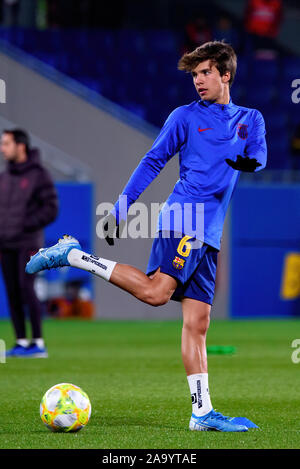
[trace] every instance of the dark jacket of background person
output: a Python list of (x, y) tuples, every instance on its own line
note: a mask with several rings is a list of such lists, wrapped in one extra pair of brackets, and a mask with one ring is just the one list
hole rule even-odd
[(56, 191), (51, 177), (46, 169), (41, 166), (39, 152), (36, 148), (29, 151), (27, 162), (17, 164), (13, 162), (9, 162), (4, 172), (0, 173), (0, 249), (40, 248), (43, 244), (43, 228), (47, 225), (55, 220), (58, 212), (58, 201)]

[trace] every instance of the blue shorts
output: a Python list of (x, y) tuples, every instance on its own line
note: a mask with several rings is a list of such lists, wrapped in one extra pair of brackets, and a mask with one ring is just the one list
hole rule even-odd
[(212, 305), (215, 287), (215, 278), (216, 274), (218, 250), (193, 238), (186, 236), (181, 238), (175, 237), (174, 232), (170, 232), (168, 237), (163, 237), (161, 231), (158, 237), (154, 239), (147, 269), (147, 275), (152, 275), (160, 266), (160, 271), (173, 277), (177, 280), (178, 285), (174, 293), (171, 298), (176, 301), (180, 301), (185, 297), (195, 299)]

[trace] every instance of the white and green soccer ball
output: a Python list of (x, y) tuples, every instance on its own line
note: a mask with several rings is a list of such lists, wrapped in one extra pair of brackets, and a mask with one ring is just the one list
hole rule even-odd
[(91, 404), (88, 395), (79, 387), (69, 383), (60, 383), (50, 388), (43, 397), (40, 406), (40, 415), (43, 422), (49, 429), (55, 432), (74, 432), (78, 431), (88, 423), (91, 415)]

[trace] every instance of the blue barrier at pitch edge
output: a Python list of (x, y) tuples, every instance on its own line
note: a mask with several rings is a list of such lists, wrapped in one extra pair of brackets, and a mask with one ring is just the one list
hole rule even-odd
[[(231, 235), (231, 308), (231, 316), (235, 318), (295, 317), (300, 315), (300, 261), (292, 267), (293, 271), (287, 272), (286, 263), (288, 256), (293, 255), (300, 260), (300, 186), (295, 185), (285, 186), (280, 185), (256, 186), (241, 185), (237, 189), (232, 202)], [(287, 281), (292, 282), (289, 287), (291, 292), (290, 297), (286, 297), (282, 294), (283, 286)]]
[[(45, 246), (54, 245), (63, 234), (70, 234), (79, 240), (84, 251), (92, 252), (92, 243), (93, 235), (92, 231), (93, 225), (93, 184), (58, 183), (56, 184), (59, 200), (59, 213), (55, 222), (48, 226), (45, 230)], [(89, 290), (92, 296), (92, 284), (91, 275), (87, 272), (66, 267), (62, 269), (57, 269), (43, 273), (46, 279), (50, 282), (64, 281), (62, 282), (79, 281)], [(0, 313), (0, 318), (5, 318), (9, 316), (9, 311), (6, 293), (2, 275), (2, 271), (0, 268), (0, 296), (1, 300)]]

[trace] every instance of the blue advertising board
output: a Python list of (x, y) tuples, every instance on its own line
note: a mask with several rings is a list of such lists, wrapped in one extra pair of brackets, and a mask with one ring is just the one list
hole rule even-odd
[(231, 233), (231, 244), (230, 307), (231, 317), (238, 318), (252, 318), (291, 317), (300, 316), (300, 185), (240, 185), (237, 189), (232, 202)]

